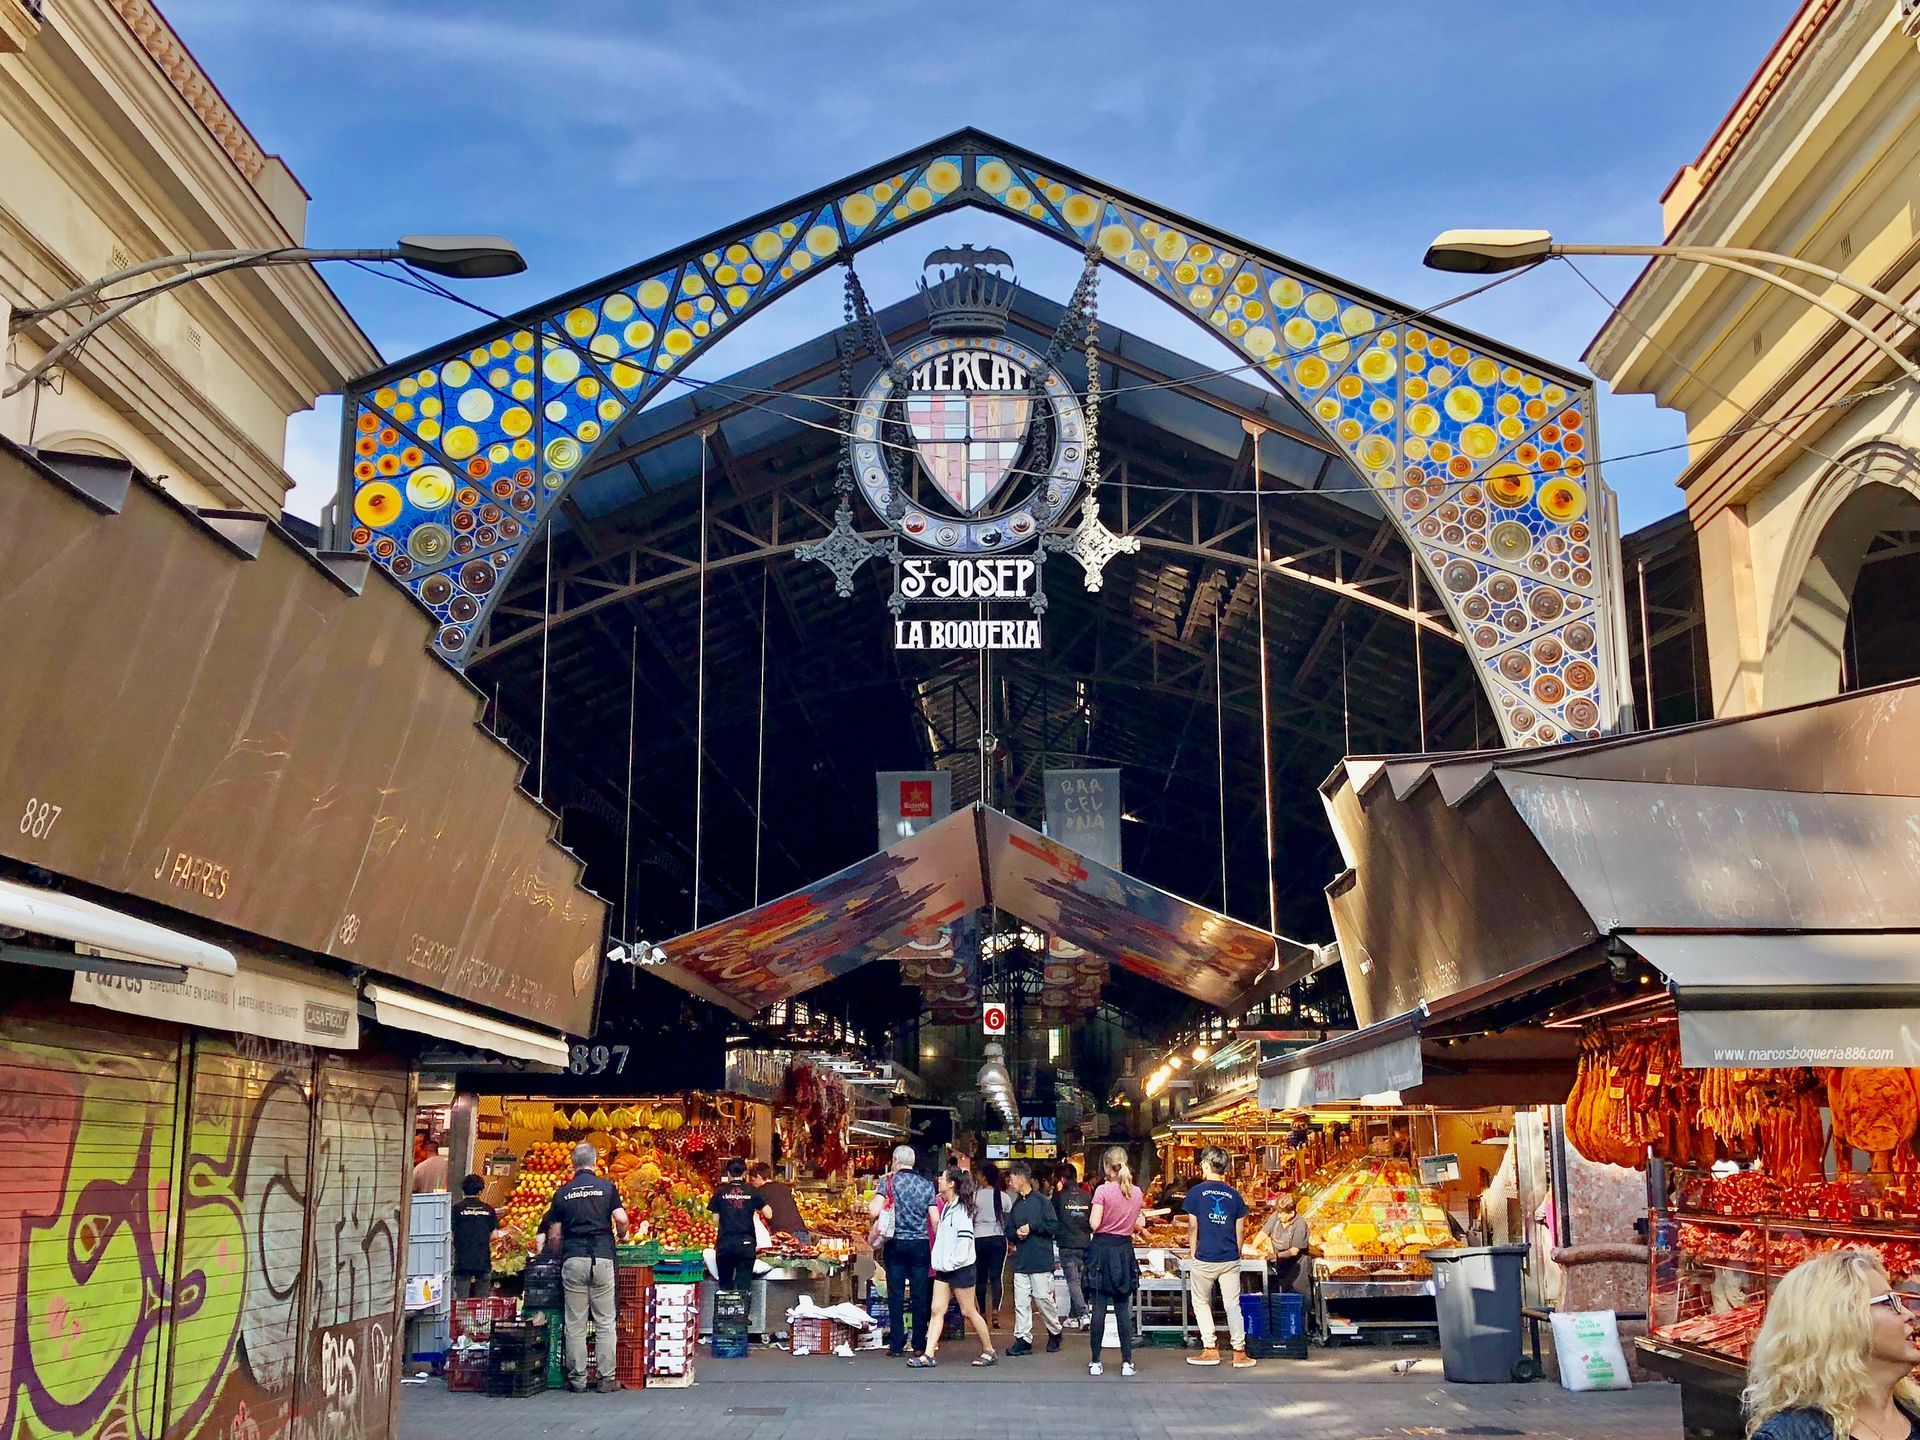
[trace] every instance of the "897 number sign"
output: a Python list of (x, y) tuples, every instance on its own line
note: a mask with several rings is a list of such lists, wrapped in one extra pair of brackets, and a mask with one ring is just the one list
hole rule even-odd
[(624, 1044), (588, 1046), (584, 1044), (575, 1044), (570, 1048), (569, 1072), (575, 1076), (608, 1074), (617, 1075), (624, 1074), (631, 1047)]

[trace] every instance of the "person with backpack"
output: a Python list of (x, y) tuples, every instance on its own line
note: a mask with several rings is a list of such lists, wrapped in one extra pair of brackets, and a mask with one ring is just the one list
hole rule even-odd
[(888, 1306), (888, 1355), (900, 1359), (909, 1340), (915, 1354), (925, 1352), (929, 1320), (932, 1260), (928, 1216), (936, 1195), (934, 1183), (915, 1169), (916, 1154), (911, 1146), (900, 1145), (893, 1152), (891, 1170), (868, 1207), (874, 1221), (868, 1237), (878, 1263), (885, 1269)]
[(1013, 1245), (1014, 1340), (1006, 1353), (1011, 1357), (1033, 1354), (1034, 1311), (1037, 1307), (1048, 1334), (1046, 1349), (1049, 1354), (1060, 1350), (1062, 1333), (1053, 1291), (1055, 1212), (1050, 1198), (1035, 1185), (1031, 1165), (1020, 1160), (1011, 1166), (1010, 1185), (1016, 1196), (1006, 1218), (1006, 1229)]

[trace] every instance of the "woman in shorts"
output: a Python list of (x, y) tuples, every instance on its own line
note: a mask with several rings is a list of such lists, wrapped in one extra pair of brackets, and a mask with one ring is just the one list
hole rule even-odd
[(966, 1324), (979, 1338), (983, 1353), (971, 1363), (980, 1368), (998, 1363), (989, 1329), (975, 1301), (978, 1272), (973, 1209), (975, 1183), (971, 1174), (957, 1167), (949, 1167), (937, 1180), (940, 1203), (932, 1243), (932, 1303), (924, 1353), (907, 1361), (911, 1368), (934, 1368), (949, 1302), (957, 1301)]

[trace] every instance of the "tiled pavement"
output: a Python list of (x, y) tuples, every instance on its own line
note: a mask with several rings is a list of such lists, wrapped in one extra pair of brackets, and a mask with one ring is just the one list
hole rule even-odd
[[(1268, 1361), (1252, 1372), (1191, 1369), (1177, 1350), (1142, 1350), (1136, 1378), (1121, 1378), (1115, 1357), (1102, 1378), (1088, 1377), (1083, 1347), (972, 1370), (973, 1346), (954, 1343), (936, 1372), (914, 1372), (878, 1353), (800, 1359), (761, 1349), (744, 1361), (700, 1360), (696, 1387), (608, 1395), (555, 1393), (515, 1401), (447, 1393), (439, 1380), (401, 1388), (398, 1440), (536, 1440), (547, 1435), (592, 1440), (1069, 1440), (1223, 1440), (1254, 1436), (1306, 1440), (1506, 1440), (1522, 1436), (1573, 1440), (1676, 1440), (1680, 1433), (1678, 1390), (1656, 1380), (1625, 1392), (1570, 1395), (1548, 1380), (1528, 1385), (1446, 1385), (1430, 1351), (1316, 1350), (1307, 1362)], [(1410, 1374), (1395, 1375), (1388, 1365), (1414, 1355), (1423, 1356)]]

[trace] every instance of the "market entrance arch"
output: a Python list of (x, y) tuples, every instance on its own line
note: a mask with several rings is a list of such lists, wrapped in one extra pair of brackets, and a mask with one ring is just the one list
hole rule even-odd
[(366, 377), (348, 389), (341, 485), (329, 523), (330, 543), (369, 555), (435, 615), (439, 653), (463, 667), (501, 593), (578, 477), (623, 418), (652, 400), (722, 335), (832, 264), (930, 217), (969, 206), (1010, 218), (1089, 254), (1148, 289), (1242, 355), (1247, 369), (1290, 399), (1371, 484), (1467, 649), (1507, 744), (1539, 744), (1614, 728), (1626, 702), (1615, 586), (1617, 519), (1595, 462), (1593, 393), (1585, 381), (969, 128)]

